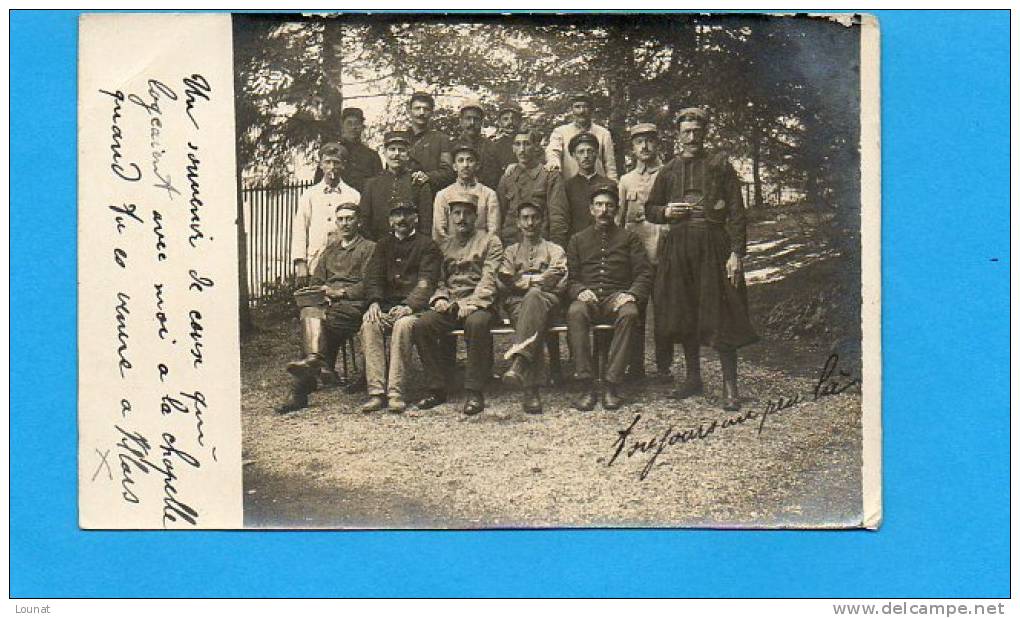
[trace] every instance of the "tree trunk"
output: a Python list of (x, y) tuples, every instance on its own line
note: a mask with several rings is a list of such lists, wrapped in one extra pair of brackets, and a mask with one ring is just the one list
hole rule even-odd
[(339, 138), (340, 130), (340, 117), (343, 103), (342, 88), (342, 24), (337, 16), (325, 20), (323, 32), (322, 50), (320, 60), (324, 90), (322, 94), (324, 105), (323, 115), (324, 127), (323, 141), (332, 141)]
[(749, 205), (756, 209), (762, 208), (764, 200), (762, 193), (761, 166), (761, 131), (755, 130), (752, 140), (752, 162), (753, 184), (753, 204)]

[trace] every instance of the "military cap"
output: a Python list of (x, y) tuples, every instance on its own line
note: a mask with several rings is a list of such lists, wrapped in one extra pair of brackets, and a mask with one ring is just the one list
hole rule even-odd
[(570, 103), (581, 102), (586, 102), (592, 106), (593, 102), (591, 95), (586, 92), (576, 92), (571, 95), (569, 99)]
[(328, 159), (341, 160), (346, 159), (348, 155), (347, 149), (341, 144), (334, 142), (329, 142), (321, 146), (319, 150), (319, 159), (324, 160)]
[(461, 192), (453, 194), (448, 200), (448, 205), (451, 207), (457, 204), (470, 205), (473, 209), (477, 210), (478, 206), (478, 197), (475, 193)]
[(658, 130), (656, 125), (652, 123), (640, 123), (633, 126), (629, 129), (629, 134), (631, 139), (640, 135), (658, 135)]
[(506, 112), (512, 112), (518, 115), (518, 116), (522, 116), (523, 114), (522, 108), (516, 103), (511, 101), (501, 103), (498, 109), (497, 115), (501, 115)]
[(417, 214), (417, 207), (411, 202), (402, 198), (394, 198), (389, 203), (389, 210), (391, 213), (398, 210), (406, 210)]
[(678, 113), (678, 122), (689, 121), (699, 122), (702, 124), (707, 124), (709, 120), (707, 111), (702, 108), (692, 107), (682, 109)]
[(429, 104), (432, 108), (435, 108), (435, 102), (434, 97), (430, 94), (426, 92), (422, 91), (416, 91), (411, 95), (409, 103), (415, 102), (416, 100), (425, 102)]
[(546, 209), (544, 205), (538, 201), (527, 199), (520, 201), (517, 207), (518, 213), (522, 211), (525, 207), (530, 207), (538, 210), (544, 217), (546, 213)]
[(336, 205), (334, 212), (338, 212), (342, 210), (350, 210), (359, 211), (359, 204), (352, 202), (344, 202)]
[(472, 145), (463, 142), (459, 142), (454, 144), (451, 150), (451, 156), (455, 158), (458, 153), (463, 152), (469, 152), (475, 156), (476, 160), (481, 159), (478, 150)]
[(616, 203), (619, 204), (619, 191), (617, 183), (611, 180), (609, 180), (595, 185), (590, 189), (589, 196), (592, 200), (599, 195), (611, 195)]
[(462, 114), (465, 110), (470, 109), (476, 109), (484, 115), (484, 111), (479, 100), (474, 98), (464, 99), (459, 108), (459, 113)]
[(357, 107), (347, 107), (342, 110), (341, 115), (341, 120), (342, 120), (349, 116), (355, 116), (364, 121), (364, 113), (362, 109)]
[(384, 136), (384, 146), (387, 146), (392, 143), (402, 142), (410, 146), (410, 136), (409, 132), (402, 130), (387, 131)]
[(594, 148), (599, 149), (599, 144), (598, 139), (590, 132), (585, 131), (579, 133), (570, 139), (568, 146), (568, 150), (570, 154), (573, 154), (575, 150), (581, 143), (590, 143)]

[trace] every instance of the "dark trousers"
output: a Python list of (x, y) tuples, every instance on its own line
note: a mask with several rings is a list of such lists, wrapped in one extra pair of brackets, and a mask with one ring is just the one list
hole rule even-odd
[(527, 361), (528, 369), (524, 377), (526, 386), (536, 386), (540, 379), (544, 357), (542, 347), (553, 313), (559, 302), (559, 297), (551, 292), (546, 292), (538, 288), (531, 288), (522, 296), (514, 296), (506, 299), (506, 310), (515, 329), (513, 347), (515, 354), (522, 356)]
[[(646, 347), (647, 319), (649, 314), (647, 301), (640, 307), (641, 321), (639, 329), (641, 334), (636, 337), (630, 371), (644, 375), (644, 363)], [(673, 340), (656, 335), (654, 339), (655, 363), (659, 372), (664, 373), (670, 370), (674, 356), (674, 345)]]
[(493, 338), (490, 330), (495, 319), (493, 314), (486, 310), (479, 309), (470, 314), (466, 319), (461, 320), (453, 313), (427, 311), (414, 323), (413, 338), (423, 365), (426, 385), (430, 390), (445, 391), (447, 382), (454, 365), (449, 358), (446, 343), (449, 333), (458, 328), (464, 328), (467, 353), (464, 387), (469, 390), (481, 391), (492, 375), (493, 355)]
[(617, 384), (622, 382), (632, 353), (635, 337), (640, 336), (640, 312), (636, 303), (627, 303), (617, 311), (611, 311), (611, 307), (618, 294), (613, 294), (595, 303), (589, 304), (576, 300), (570, 304), (567, 315), (568, 338), (575, 364), (575, 374), (578, 379), (589, 380), (594, 378), (592, 366), (591, 334), (590, 329), (592, 324), (609, 323), (614, 325), (614, 331), (608, 354), (608, 360), (604, 378), (610, 383)]

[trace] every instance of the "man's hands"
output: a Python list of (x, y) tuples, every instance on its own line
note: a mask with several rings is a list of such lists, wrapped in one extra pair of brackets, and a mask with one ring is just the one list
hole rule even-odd
[(369, 323), (387, 324), (391, 325), (401, 318), (412, 314), (413, 310), (409, 307), (405, 305), (398, 305), (393, 307), (387, 312), (383, 312), (379, 304), (376, 302), (371, 304), (364, 315), (364, 320)]
[(469, 304), (459, 303), (457, 306), (457, 312), (458, 318), (463, 319), (467, 318), (470, 314), (477, 310), (476, 306)]
[(598, 302), (597, 295), (592, 291), (586, 289), (578, 294), (577, 299), (578, 300), (587, 304), (593, 304)]
[(413, 310), (409, 306), (405, 305), (398, 305), (391, 308), (387, 315), (395, 322), (395, 321), (412, 314)]
[(450, 302), (446, 299), (441, 298), (436, 300), (432, 305), (432, 309), (440, 313), (445, 312), (450, 308)]
[(342, 299), (346, 297), (346, 288), (334, 288), (324, 285), (320, 287), (325, 294), (328, 299), (335, 300)]
[(742, 257), (732, 252), (727, 260), (725, 265), (727, 277), (731, 285), (735, 287), (738, 285), (743, 275)]
[(618, 293), (612, 304), (611, 310), (615, 312), (628, 303), (636, 303), (636, 298), (632, 295), (628, 293)]
[(423, 171), (416, 171), (411, 174), (411, 179), (414, 184), (419, 185), (423, 185), (429, 182), (429, 178), (427, 174)]
[(663, 214), (667, 220), (675, 221), (679, 221), (689, 217), (690, 215), (690, 207), (680, 203), (668, 203)]
[(545, 169), (550, 172), (561, 172), (561, 167), (559, 159), (551, 159), (545, 164)]
[(374, 302), (369, 307), (364, 315), (364, 320), (369, 323), (381, 323), (384, 315), (378, 302)]

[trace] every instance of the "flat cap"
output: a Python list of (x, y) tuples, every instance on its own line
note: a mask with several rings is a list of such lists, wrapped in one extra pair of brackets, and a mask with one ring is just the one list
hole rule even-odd
[(502, 102), (498, 109), (497, 115), (501, 115), (506, 112), (512, 112), (518, 115), (523, 115), (522, 107), (515, 102), (512, 101)]
[(384, 147), (392, 143), (402, 142), (408, 145), (411, 143), (409, 132), (404, 130), (392, 130), (394, 131), (389, 131), (384, 134)]
[(658, 130), (656, 125), (652, 123), (640, 123), (633, 126), (629, 129), (629, 134), (631, 138), (633, 138), (639, 135), (658, 135)]
[(459, 113), (463, 114), (462, 113), (468, 109), (476, 109), (480, 112), (484, 114), (484, 110), (479, 100), (474, 98), (464, 99), (459, 108)]
[(596, 197), (603, 194), (612, 196), (617, 205), (619, 202), (619, 191), (617, 183), (611, 180), (608, 180), (597, 184), (590, 189), (589, 196), (592, 201)]
[(447, 200), (450, 207), (457, 204), (468, 205), (477, 210), (478, 206), (478, 197), (475, 193), (461, 192), (456, 192)]
[(435, 102), (434, 97), (430, 94), (426, 92), (422, 91), (416, 91), (411, 95), (409, 103), (412, 103), (416, 101), (422, 101), (428, 103), (433, 109), (435, 106)]
[(328, 159), (341, 160), (346, 159), (348, 155), (348, 151), (342, 144), (334, 142), (329, 142), (322, 145), (319, 150), (319, 159), (324, 160)]
[(344, 119), (349, 116), (355, 116), (362, 120), (365, 118), (364, 113), (362, 109), (357, 107), (345, 107), (341, 112), (341, 119)]
[(480, 157), (479, 153), (475, 146), (462, 142), (458, 142), (453, 145), (451, 149), (451, 156), (455, 158), (458, 153), (463, 152), (469, 152), (478, 160)]
[(599, 144), (598, 139), (591, 132), (584, 131), (571, 138), (568, 145), (568, 151), (572, 154), (579, 145), (583, 143), (590, 143), (594, 148), (599, 149)]
[(398, 210), (405, 210), (413, 213), (417, 213), (417, 207), (411, 202), (402, 198), (394, 198), (389, 203), (389, 210), (391, 213)]
[(705, 109), (696, 107), (682, 108), (678, 113), (678, 122), (689, 121), (699, 122), (703, 124), (708, 123), (709, 119), (708, 113)]
[(586, 92), (576, 92), (571, 94), (569, 99), (570, 103), (581, 102), (586, 102), (590, 105), (593, 104), (593, 100), (590, 94)]
[(527, 207), (533, 208), (537, 210), (545, 216), (546, 210), (545, 205), (539, 201), (530, 199), (525, 199), (520, 202), (517, 207), (518, 213)]
[(339, 204), (335, 207), (334, 212), (338, 212), (342, 210), (349, 210), (358, 211), (360, 206), (356, 203), (347, 201), (349, 202), (343, 202)]

